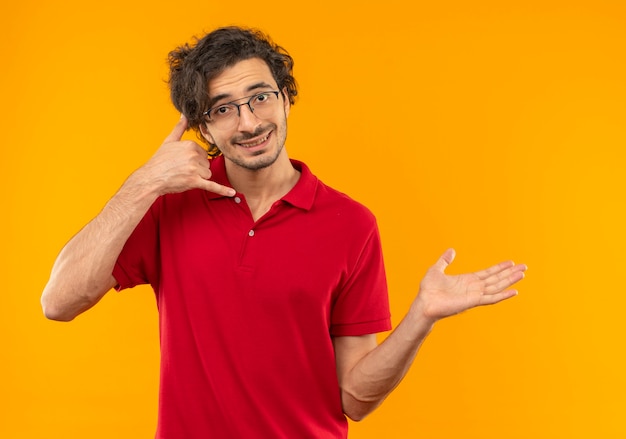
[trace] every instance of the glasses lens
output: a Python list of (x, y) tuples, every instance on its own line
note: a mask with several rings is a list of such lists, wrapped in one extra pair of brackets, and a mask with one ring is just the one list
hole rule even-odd
[(234, 120), (237, 115), (238, 110), (236, 105), (232, 104), (225, 104), (214, 108), (209, 111), (208, 115), (210, 120), (217, 124), (228, 123), (229, 120)]
[(251, 100), (250, 104), (253, 110), (255, 115), (260, 118), (266, 117), (271, 115), (275, 108), (275, 104), (278, 102), (276, 93), (272, 92), (266, 92), (255, 95)]
[(278, 102), (278, 92), (264, 92), (255, 95), (249, 98), (248, 102), (242, 104), (228, 103), (210, 109), (207, 115), (211, 123), (223, 129), (228, 129), (235, 125), (241, 110), (246, 111), (241, 108), (249, 104), (249, 108), (257, 118), (263, 118), (271, 116)]

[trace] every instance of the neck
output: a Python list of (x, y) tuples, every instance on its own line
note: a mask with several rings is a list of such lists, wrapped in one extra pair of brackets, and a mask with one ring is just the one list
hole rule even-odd
[(234, 189), (245, 196), (249, 207), (255, 220), (259, 218), (263, 215), (271, 208), (272, 204), (288, 193), (295, 186), (301, 174), (293, 167), (284, 149), (275, 162), (268, 167), (257, 170), (244, 169), (226, 159), (226, 169), (229, 180)]

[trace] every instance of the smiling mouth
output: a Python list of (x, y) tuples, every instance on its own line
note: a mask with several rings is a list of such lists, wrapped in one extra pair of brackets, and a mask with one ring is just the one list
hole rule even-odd
[(250, 141), (244, 142), (237, 142), (237, 146), (238, 145), (244, 148), (251, 148), (262, 144), (267, 141), (269, 137), (272, 133), (270, 132), (268, 133), (262, 137), (257, 138)]

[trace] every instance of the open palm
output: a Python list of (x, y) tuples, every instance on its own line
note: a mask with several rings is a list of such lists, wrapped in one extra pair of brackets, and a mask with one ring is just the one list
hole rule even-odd
[(522, 264), (515, 264), (511, 261), (503, 262), (483, 270), (472, 273), (457, 275), (445, 275), (445, 270), (454, 259), (455, 251), (449, 248), (427, 272), (420, 284), (420, 291), (417, 300), (421, 304), (424, 314), (431, 319), (436, 320), (456, 314), (477, 306), (494, 304), (517, 295), (517, 290), (508, 288), (525, 277), (524, 272), (527, 267)]

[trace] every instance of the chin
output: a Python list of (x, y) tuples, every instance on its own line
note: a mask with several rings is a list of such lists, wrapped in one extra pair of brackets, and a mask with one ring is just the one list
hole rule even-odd
[(268, 153), (264, 151), (258, 151), (254, 156), (245, 158), (238, 157), (234, 158), (224, 157), (229, 159), (236, 165), (242, 168), (254, 171), (263, 169), (268, 167), (274, 164), (279, 157), (280, 151), (276, 154), (272, 156), (267, 155)]

